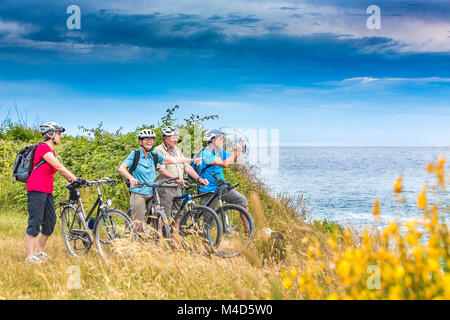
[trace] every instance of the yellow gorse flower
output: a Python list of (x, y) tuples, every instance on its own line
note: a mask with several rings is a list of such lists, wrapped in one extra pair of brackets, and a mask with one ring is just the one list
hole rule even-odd
[(380, 203), (378, 199), (375, 199), (373, 203), (373, 214), (375, 217), (379, 217), (380, 211)]
[(403, 176), (399, 175), (395, 184), (394, 185), (394, 192), (398, 194), (402, 192), (403, 188), (402, 181), (402, 177)]
[(421, 194), (418, 195), (417, 200), (417, 207), (420, 209), (425, 210), (427, 207), (427, 203), (426, 194), (427, 188), (425, 187), (423, 187)]

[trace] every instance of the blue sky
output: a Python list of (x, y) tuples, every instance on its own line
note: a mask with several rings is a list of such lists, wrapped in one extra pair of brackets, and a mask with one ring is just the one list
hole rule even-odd
[[(94, 126), (103, 120), (105, 128), (131, 130), (143, 123), (156, 123), (165, 109), (176, 104), (181, 106), (179, 118), (195, 113), (202, 115), (219, 114), (219, 120), (209, 122), (207, 126), (249, 129), (280, 129), (280, 143), (311, 145), (449, 145), (450, 135), (450, 3), (446, 1), (347, 1), (208, 0), (151, 0), (94, 1), (5, 0), (0, 3), (0, 112), (5, 115), (15, 104), (30, 118), (38, 117), (42, 121), (56, 121), (65, 125), (70, 133), (79, 134), (78, 126)], [(81, 30), (68, 30), (66, 26), (66, 8), (73, 3), (81, 7)], [(381, 29), (367, 29), (367, 7), (374, 4), (381, 8)]]

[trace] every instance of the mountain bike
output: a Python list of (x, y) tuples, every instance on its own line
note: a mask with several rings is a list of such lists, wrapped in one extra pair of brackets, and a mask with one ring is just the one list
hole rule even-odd
[[(176, 199), (182, 200), (182, 204), (173, 218), (167, 217), (160, 203), (158, 193), (155, 191), (159, 188), (169, 187), (162, 184), (174, 183), (179, 178), (168, 179), (157, 184), (138, 183), (138, 187), (148, 186), (152, 188), (152, 204), (146, 214), (146, 222), (153, 227), (149, 230), (143, 223), (143, 228), (138, 233), (144, 239), (157, 241), (162, 238), (171, 246), (173, 238), (179, 236), (183, 248), (187, 249), (195, 253), (211, 252), (219, 245), (221, 237), (222, 231), (219, 218), (213, 210), (207, 207), (197, 205), (190, 196), (189, 189), (198, 186), (192, 185), (180, 186), (185, 190), (184, 194)], [(179, 228), (173, 228), (174, 222), (180, 217)], [(157, 231), (162, 223), (161, 233)], [(130, 209), (127, 213), (130, 214)]]
[(222, 230), (222, 238), (220, 246), (216, 248), (215, 253), (222, 257), (227, 258), (237, 256), (250, 244), (254, 231), (254, 223), (251, 214), (243, 207), (238, 205), (225, 203), (223, 199), (223, 194), (232, 189), (236, 188), (240, 183), (233, 185), (231, 183), (227, 182), (220, 178), (217, 178), (218, 173), (211, 176), (217, 181), (218, 190), (205, 193), (201, 193), (191, 198), (199, 198), (210, 197), (205, 204), (208, 208), (214, 200), (218, 197), (218, 207), (215, 211), (221, 220)]
[[(89, 251), (93, 243), (95, 242), (97, 250), (100, 256), (108, 262), (110, 258), (117, 254), (126, 246), (129, 241), (133, 241), (134, 232), (131, 220), (122, 211), (112, 208), (111, 200), (104, 201), (100, 188), (102, 184), (114, 185), (115, 181), (106, 177), (104, 180), (100, 180), (88, 181), (80, 179), (66, 185), (69, 190), (69, 200), (60, 202), (62, 230), (62, 235), (67, 249), (72, 256), (77, 257), (85, 256)], [(86, 215), (83, 202), (80, 196), (80, 189), (95, 186), (97, 190), (97, 199), (87, 215)], [(98, 209), (95, 214), (94, 209)]]

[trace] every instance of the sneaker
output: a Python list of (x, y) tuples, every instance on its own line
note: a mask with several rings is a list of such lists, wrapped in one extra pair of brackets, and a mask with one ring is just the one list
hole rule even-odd
[(35, 253), (35, 257), (36, 257), (42, 260), (52, 260), (52, 258), (48, 256), (45, 252), (41, 252), (36, 254)]
[(40, 264), (44, 263), (44, 261), (40, 259), (40, 258), (36, 256), (31, 256), (33, 257), (27, 258), (25, 260), (26, 263), (35, 264)]

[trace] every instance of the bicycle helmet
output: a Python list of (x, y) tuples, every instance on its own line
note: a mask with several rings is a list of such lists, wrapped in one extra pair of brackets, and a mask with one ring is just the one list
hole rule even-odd
[(54, 132), (58, 131), (62, 133), (63, 132), (65, 131), (65, 127), (64, 129), (62, 126), (55, 122), (49, 122), (42, 124), (39, 128), (39, 132), (43, 135), (47, 134), (46, 133), (54, 131)]
[(174, 136), (178, 136), (179, 134), (178, 129), (176, 127), (172, 126), (169, 126), (162, 128), (162, 135), (165, 137)]
[(220, 136), (224, 136), (225, 134), (225, 133), (217, 129), (210, 129), (212, 130), (208, 130), (204, 135), (205, 140), (209, 142), (210, 141), (214, 138), (216, 138)]
[(156, 138), (156, 136), (153, 130), (149, 129), (145, 129), (141, 131), (140, 131), (138, 135), (139, 140), (140, 139), (149, 138)]

